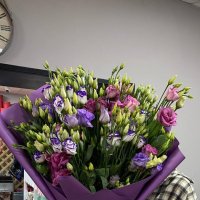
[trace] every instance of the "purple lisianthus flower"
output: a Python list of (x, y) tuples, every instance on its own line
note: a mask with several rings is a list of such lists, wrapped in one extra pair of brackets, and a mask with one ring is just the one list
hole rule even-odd
[(163, 168), (163, 164), (161, 164), (163, 163), (159, 164), (155, 167), (151, 169), (151, 173), (152, 175), (156, 173), (157, 172), (161, 171)]
[(121, 137), (119, 132), (117, 130), (117, 132), (109, 134), (109, 135), (107, 139), (108, 144), (114, 146), (119, 146), (121, 141)]
[(88, 127), (93, 127), (93, 124), (92, 126), (91, 122), (95, 117), (95, 115), (94, 114), (90, 112), (85, 109), (78, 109), (77, 112), (78, 110), (77, 117), (79, 125), (82, 125)]
[(43, 163), (45, 160), (45, 155), (42, 153), (38, 151), (36, 151), (33, 156), (36, 163)]
[(54, 99), (53, 100), (53, 105), (55, 109), (58, 114), (62, 114), (61, 113), (64, 107), (64, 102), (63, 98), (59, 95), (56, 95)]
[(45, 99), (49, 100), (51, 97), (51, 85), (48, 85), (42, 89), (42, 92), (45, 98)]
[(61, 141), (57, 138), (50, 138), (51, 143), (52, 145), (52, 149), (53, 147), (54, 152), (59, 152), (57, 153), (62, 152), (62, 146)]
[(137, 144), (137, 148), (141, 148), (145, 145), (147, 141), (145, 137), (141, 136), (140, 137), (140, 138)]
[(70, 100), (73, 96), (73, 87), (71, 85), (67, 85), (69, 86), (66, 86), (66, 92), (69, 99), (70, 97)]
[(72, 128), (78, 126), (78, 120), (75, 114), (71, 115), (65, 115), (63, 119), (63, 122), (70, 128)]
[(83, 104), (87, 103), (87, 92), (83, 90), (84, 91), (80, 90), (76, 92), (79, 103)]
[(135, 136), (135, 131), (129, 130), (125, 136), (124, 135), (123, 139), (124, 142), (128, 142), (132, 141), (132, 140)]
[(99, 120), (102, 124), (106, 124), (110, 122), (110, 117), (108, 111), (105, 107), (101, 107), (101, 113), (99, 119)]
[(146, 167), (146, 163), (149, 161), (149, 157), (145, 154), (141, 152), (139, 153), (138, 153), (132, 158), (132, 162), (133, 162), (135, 166), (142, 167)]
[(71, 155), (75, 155), (77, 152), (76, 153), (77, 148), (77, 144), (74, 142), (73, 142), (71, 138), (66, 139), (63, 143), (62, 142), (63, 147), (67, 154)]

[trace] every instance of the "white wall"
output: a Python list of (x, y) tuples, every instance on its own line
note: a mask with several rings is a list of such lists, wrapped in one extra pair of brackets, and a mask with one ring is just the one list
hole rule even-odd
[(178, 0), (55, 0), (16, 0), (7, 0), (8, 5), (11, 9), (15, 27), (15, 31), (13, 41), (10, 47), (6, 53), (0, 57), (0, 62), (7, 63), (29, 67), (42, 68), (43, 61), (48, 60), (51, 65), (60, 66), (72, 66), (81, 64), (91, 70), (94, 70), (97, 77), (106, 78), (110, 73), (113, 66), (118, 65), (123, 62), (127, 65), (125, 71), (132, 77), (133, 82), (150, 83), (155, 86), (159, 95), (164, 87), (166, 82), (171, 75), (178, 74), (178, 80), (193, 88), (191, 91), (195, 99), (186, 103), (185, 108), (178, 114), (178, 124), (176, 128), (177, 137), (181, 143), (181, 149), (187, 159), (181, 164), (180, 169), (186, 174), (194, 179), (196, 191), (200, 197), (200, 185), (199, 156), (198, 152), (200, 139), (199, 132), (200, 94), (199, 86), (200, 62), (200, 9), (191, 6)]

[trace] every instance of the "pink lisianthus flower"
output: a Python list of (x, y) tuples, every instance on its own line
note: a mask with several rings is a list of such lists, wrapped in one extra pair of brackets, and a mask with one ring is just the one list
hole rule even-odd
[(178, 89), (174, 87), (170, 87), (172, 88), (169, 88), (166, 95), (166, 99), (169, 101), (175, 101), (179, 99)]
[(58, 153), (56, 152), (46, 157), (47, 162), (48, 161), (51, 172), (51, 174), (52, 182), (54, 186), (58, 184), (58, 178), (61, 176), (66, 176), (70, 174), (70, 170), (69, 172), (66, 168), (66, 165), (69, 161), (71, 156), (67, 155), (68, 154), (64, 152), (60, 152)]
[(119, 89), (112, 85), (110, 85), (106, 88), (106, 92), (107, 96), (106, 97), (110, 99), (114, 99), (112, 98), (117, 99), (118, 99), (120, 94), (120, 93)]
[(84, 106), (85, 109), (92, 113), (94, 113), (96, 109), (96, 101), (93, 99), (89, 99), (85, 105)]
[(177, 115), (174, 110), (170, 107), (166, 107), (166, 108), (161, 107), (158, 113), (157, 114), (157, 119), (161, 124), (162, 125), (165, 127), (169, 127), (174, 126), (176, 125)]
[(149, 156), (150, 154), (157, 155), (158, 154), (158, 150), (154, 147), (153, 148), (150, 144), (146, 144), (142, 149), (142, 152)]
[(140, 102), (135, 98), (130, 95), (126, 96), (126, 97), (123, 103), (125, 108), (126, 106), (130, 111), (134, 111), (136, 107), (140, 105)]

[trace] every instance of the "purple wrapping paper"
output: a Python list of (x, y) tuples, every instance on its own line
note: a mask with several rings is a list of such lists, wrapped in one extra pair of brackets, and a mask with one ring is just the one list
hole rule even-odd
[[(164, 180), (184, 159), (184, 157), (178, 147), (179, 142), (175, 139), (173, 146), (168, 153), (168, 159), (165, 161), (164, 166), (162, 171), (145, 179), (138, 182), (122, 188), (110, 190), (105, 189), (92, 194), (88, 189), (72, 176), (66, 176), (60, 178), (58, 187), (54, 187), (33, 168), (31, 161), (28, 155), (24, 150), (20, 149), (15, 149), (12, 144), (21, 144), (21, 139), (20, 134), (17, 133), (8, 128), (9, 123), (10, 125), (10, 120), (12, 120), (17, 124), (24, 121), (28, 121), (29, 117), (27, 113), (20, 108), (19, 104), (14, 104), (14, 105), (4, 111), (5, 112), (0, 113), (0, 136), (4, 141), (10, 150), (21, 164), (30, 176), (46, 197), (49, 200), (79, 200), (80, 198), (83, 200), (123, 200), (145, 200), (153, 191), (157, 187), (161, 184)], [(40, 97), (44, 100), (43, 96), (41, 92), (43, 86), (29, 95), (32, 101), (36, 98)]]

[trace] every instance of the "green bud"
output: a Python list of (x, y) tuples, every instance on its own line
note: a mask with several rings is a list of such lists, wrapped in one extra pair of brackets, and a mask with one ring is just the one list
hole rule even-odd
[(185, 94), (188, 93), (191, 88), (192, 87), (186, 87), (182, 90), (184, 90)]
[(119, 125), (122, 121), (122, 115), (120, 110), (117, 114), (116, 121)]
[(80, 140), (80, 135), (78, 131), (74, 132), (72, 137), (75, 142), (78, 143)]
[(41, 135), (37, 134), (36, 137), (39, 142), (42, 142), (43, 140)]
[(78, 74), (76, 78), (79, 85), (83, 84), (82, 83), (82, 81), (79, 75)]
[(177, 102), (176, 103), (176, 110), (182, 108), (184, 106), (185, 98), (186, 97), (181, 96)]
[(43, 120), (45, 117), (45, 113), (41, 107), (39, 107), (39, 115)]
[(69, 136), (69, 134), (66, 129), (64, 129), (62, 135), (63, 140), (67, 139)]
[(74, 91), (73, 96), (73, 100), (72, 100), (74, 105), (78, 105), (78, 98), (76, 93)]
[(127, 133), (129, 129), (130, 124), (127, 124), (124, 129), (123, 132), (124, 135), (127, 134)]
[(43, 152), (44, 150), (44, 145), (39, 142), (36, 140), (34, 143), (34, 145), (38, 151)]
[(93, 171), (94, 169), (94, 167), (92, 163), (90, 161), (89, 165), (88, 169), (90, 170), (88, 171)]
[(178, 84), (174, 84), (173, 86), (174, 88), (178, 88), (183, 85), (182, 84), (182, 83), (176, 83)]
[(89, 76), (89, 84), (92, 88), (93, 84), (93, 78), (90, 74)]
[(127, 92), (128, 94), (132, 94), (134, 88), (134, 84), (133, 84), (128, 88)]
[(98, 94), (95, 88), (94, 90), (93, 97), (95, 100), (98, 99)]
[(73, 171), (73, 167), (71, 163), (68, 162), (66, 166), (69, 171)]
[(105, 91), (101, 86), (99, 93), (100, 97), (104, 96)]
[(98, 87), (98, 80), (96, 79), (93, 80), (93, 86), (92, 84), (93, 89), (97, 89)]
[(68, 97), (67, 96), (66, 91), (63, 85), (61, 86), (60, 95), (64, 98)]
[(172, 85), (175, 81), (177, 77), (177, 75), (176, 75), (172, 77), (168, 80), (168, 85)]
[(72, 84), (73, 84), (73, 87), (76, 92), (79, 88), (78, 84), (75, 80)]
[(122, 84), (126, 84), (127, 78), (127, 74), (125, 74), (122, 78)]
[(51, 115), (51, 114), (48, 113), (48, 122), (51, 123), (52, 123), (53, 119)]

